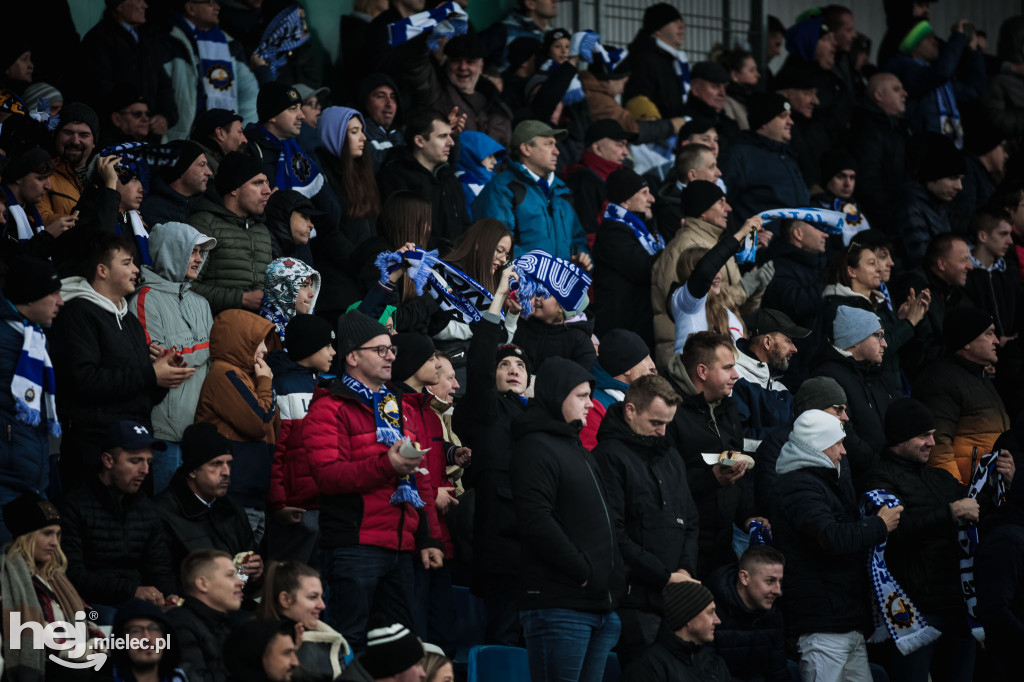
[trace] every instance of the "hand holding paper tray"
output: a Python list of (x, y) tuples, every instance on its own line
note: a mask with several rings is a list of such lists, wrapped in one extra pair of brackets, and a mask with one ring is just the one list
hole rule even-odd
[(409, 459), (418, 459), (425, 455), (427, 451), (418, 449), (409, 439), (405, 439), (399, 448), (399, 454), (403, 457)]
[(708, 465), (720, 464), (724, 466), (732, 466), (741, 461), (745, 461), (748, 469), (754, 466), (755, 460), (750, 456), (737, 451), (727, 451), (720, 453), (701, 453), (703, 459)]

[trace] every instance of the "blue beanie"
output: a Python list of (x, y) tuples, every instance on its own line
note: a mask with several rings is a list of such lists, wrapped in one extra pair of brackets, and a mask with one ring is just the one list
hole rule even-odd
[(882, 328), (879, 318), (873, 313), (859, 308), (840, 306), (837, 310), (835, 319), (833, 323), (833, 335), (835, 348), (847, 349), (859, 343)]

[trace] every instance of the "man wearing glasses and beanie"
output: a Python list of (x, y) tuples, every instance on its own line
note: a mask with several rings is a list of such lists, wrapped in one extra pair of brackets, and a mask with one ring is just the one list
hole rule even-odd
[(338, 322), (335, 380), (325, 387), (317, 388), (302, 430), (320, 492), (320, 523), (323, 577), (333, 596), (326, 618), (358, 652), (366, 648), (366, 631), (371, 608), (406, 626), (412, 626), (413, 576), (413, 552), (419, 550), (418, 560), (427, 560), (434, 551), (429, 533), (428, 515), (436, 514), (432, 504), (426, 505), (417, 490), (417, 471), (423, 458), (423, 452), (399, 452), (406, 438), (413, 444), (421, 439), (403, 413), (401, 392), (390, 383), (396, 351), (384, 326), (358, 311), (348, 312)]

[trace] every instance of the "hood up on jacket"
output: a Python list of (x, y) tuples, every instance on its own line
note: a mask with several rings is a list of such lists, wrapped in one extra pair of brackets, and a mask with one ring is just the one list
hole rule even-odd
[(1016, 64), (1024, 63), (1024, 54), (1021, 49), (1024, 45), (1024, 16), (1014, 16), (1005, 20), (1000, 27), (997, 46), (997, 55), (1000, 60)]
[(143, 280), (145, 284), (157, 289), (166, 288), (182, 295), (191, 287), (193, 279), (187, 276), (193, 250), (198, 246), (202, 257), (197, 276), (205, 265), (210, 251), (216, 246), (217, 240), (200, 232), (189, 224), (177, 222), (169, 222), (156, 225), (150, 232), (149, 248), (153, 261), (153, 266), (143, 266)]
[(694, 397), (699, 393), (689, 377), (682, 360), (682, 354), (675, 354), (670, 359), (666, 367), (666, 372), (669, 378), (677, 384), (677, 388), (681, 390), (684, 396)]
[(785, 44), (787, 52), (796, 56), (803, 61), (809, 63), (815, 63), (817, 46), (821, 36), (824, 19), (819, 17), (810, 17), (791, 26), (785, 33)]
[[(308, 208), (298, 209), (299, 206), (308, 207), (309, 201), (305, 196), (293, 189), (279, 189), (273, 193), (268, 201), (264, 211), (264, 222), (271, 234), (273, 242), (280, 247), (283, 254), (296, 254), (298, 249), (303, 248), (295, 243), (291, 230), (291, 219), (294, 212), (298, 211), (305, 214)], [(318, 211), (309, 215), (313, 217), (325, 214)], [(317, 235), (315, 229), (310, 237)]]
[[(164, 651), (159, 664), (159, 678), (163, 680), (170, 679), (174, 670), (179, 666), (181, 655), (180, 644), (176, 644), (176, 633), (171, 623), (167, 620), (163, 610), (151, 603), (134, 597), (120, 606), (115, 613), (111, 635), (118, 637), (127, 637), (126, 629), (129, 622), (136, 619), (146, 619), (158, 623), (163, 629), (164, 635), (169, 637), (170, 646)], [(112, 664), (117, 667), (120, 678), (126, 682), (135, 679), (130, 676), (131, 664), (128, 650), (112, 648), (110, 654)]]
[(323, 110), (318, 122), (318, 127), (321, 142), (330, 154), (339, 159), (342, 158), (343, 150), (348, 140), (347, 128), (352, 117), (357, 117), (365, 130), (366, 125), (362, 115), (357, 110), (345, 107), (332, 106)]
[(285, 635), (294, 639), (295, 622), (287, 619), (280, 621), (273, 619), (253, 619), (235, 628), (226, 638), (224, 644), (224, 663), (232, 681), (259, 682), (270, 682), (262, 663), (265, 651), (277, 635)]
[(558, 357), (551, 357), (544, 361), (537, 373), (534, 383), (534, 397), (524, 413), (514, 420), (512, 431), (514, 438), (519, 439), (534, 431), (549, 431), (577, 437), (584, 424), (578, 420), (567, 423), (562, 412), (562, 404), (574, 389), (583, 383), (588, 383), (593, 389), (593, 380), (587, 371), (574, 361)]
[(461, 146), (460, 154), (456, 162), (457, 169), (481, 181), (484, 185), (493, 178), (495, 173), (484, 166), (482, 161), (489, 156), (495, 156), (499, 163), (506, 157), (507, 151), (502, 145), (486, 134), (475, 131), (464, 131), (459, 138)]
[(830, 458), (823, 452), (803, 442), (791, 434), (788, 441), (782, 446), (776, 466), (777, 474), (784, 474), (789, 472), (807, 468), (827, 468), (834, 469), (838, 479), (841, 464), (834, 464)]
[(121, 328), (121, 321), (128, 312), (127, 300), (123, 298), (117, 304), (97, 292), (83, 276), (73, 276), (61, 280), (61, 297), (65, 303), (78, 298), (85, 298), (99, 307), (115, 315), (119, 328)]
[(212, 360), (225, 362), (244, 371), (248, 375), (253, 375), (254, 358), (259, 345), (267, 340), (274, 331), (274, 325), (268, 320), (256, 314), (240, 309), (228, 309), (216, 316), (210, 331), (210, 352)]
[(387, 86), (391, 88), (396, 95), (397, 101), (396, 114), (390, 129), (398, 127), (402, 113), (403, 115), (401, 93), (395, 81), (389, 76), (383, 73), (371, 73), (363, 78), (360, 83), (355, 104), (357, 108), (362, 109), (366, 104), (367, 99), (372, 91), (382, 86)]
[(274, 260), (267, 266), (264, 287), (264, 295), (259, 314), (273, 323), (283, 344), (287, 324), (296, 315), (295, 302), (299, 291), (307, 279), (311, 281), (314, 293), (309, 312), (313, 314), (321, 285), (321, 278), (319, 272), (297, 258), (279, 258)]

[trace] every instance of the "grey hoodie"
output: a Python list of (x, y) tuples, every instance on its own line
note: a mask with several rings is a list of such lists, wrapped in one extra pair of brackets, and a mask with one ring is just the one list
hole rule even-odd
[(194, 246), (200, 246), (203, 256), (200, 272), (209, 252), (216, 244), (216, 240), (183, 223), (169, 222), (152, 227), (149, 246), (154, 265), (142, 267), (142, 284), (130, 300), (128, 308), (139, 320), (146, 334), (147, 343), (156, 343), (168, 350), (176, 345), (189, 367), (196, 367), (196, 373), (179, 387), (169, 390), (166, 398), (153, 408), (152, 419), (155, 437), (179, 443), (185, 428), (193, 422), (201, 388), (210, 364), (209, 333), (214, 319), (206, 299), (190, 290), (193, 281), (186, 276)]
[(777, 473), (781, 475), (793, 471), (808, 468), (835, 468), (837, 478), (839, 477), (841, 464), (835, 464), (825, 453), (806, 444), (791, 434), (789, 440), (782, 446), (776, 466)]

